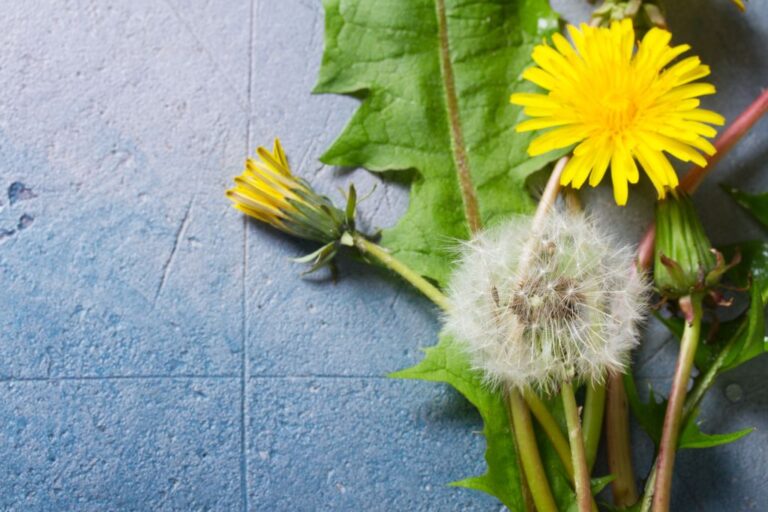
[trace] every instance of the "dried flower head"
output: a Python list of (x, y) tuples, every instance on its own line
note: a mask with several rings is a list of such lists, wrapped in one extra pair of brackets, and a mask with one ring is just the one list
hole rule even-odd
[(593, 187), (601, 182), (610, 167), (616, 204), (625, 205), (628, 198), (628, 183), (638, 183), (638, 161), (661, 197), (678, 184), (678, 179), (665, 153), (704, 167), (706, 161), (702, 154), (713, 155), (716, 149), (706, 138), (717, 134), (710, 124), (723, 125), (724, 119), (719, 114), (699, 108), (701, 96), (715, 93), (714, 85), (696, 81), (710, 74), (709, 67), (702, 64), (698, 57), (691, 56), (667, 67), (678, 56), (690, 49), (688, 45), (670, 46), (671, 34), (663, 29), (651, 28), (636, 47), (632, 20), (625, 19), (606, 28), (583, 25), (579, 28), (568, 26), (572, 44), (559, 34), (553, 34), (554, 49), (545, 43), (535, 47), (531, 56), (538, 66), (525, 70), (522, 77), (544, 88), (547, 93), (520, 93), (511, 95), (511, 103), (525, 107), (524, 113), (533, 118), (518, 125), (516, 131), (549, 130), (532, 141), (527, 152), (533, 156), (576, 145), (571, 158), (561, 177), (561, 184), (579, 188), (588, 180)]
[(567, 214), (555, 211), (548, 214), (536, 228), (528, 217), (517, 217), (494, 229), (482, 233), (466, 244), (461, 262), (452, 279), (449, 294), (450, 306), (446, 321), (448, 332), (464, 342), (473, 366), (484, 374), (486, 382), (492, 386), (505, 385), (522, 389), (530, 387), (546, 392), (554, 391), (564, 380), (579, 379), (600, 383), (610, 371), (622, 370), (637, 339), (636, 323), (645, 312), (648, 281), (634, 271), (633, 251), (599, 229), (595, 222), (581, 213)]

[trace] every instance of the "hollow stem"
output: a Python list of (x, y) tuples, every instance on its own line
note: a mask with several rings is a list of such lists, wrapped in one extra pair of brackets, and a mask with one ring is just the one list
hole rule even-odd
[(557, 512), (557, 507), (548, 482), (537, 446), (530, 413), (520, 392), (514, 389), (508, 389), (507, 394), (508, 406), (512, 417), (514, 433), (526, 481), (535, 505), (538, 512)]
[(566, 156), (559, 159), (554, 168), (550, 176), (537, 206), (532, 223), (533, 230), (537, 229), (550, 209), (554, 204), (561, 189), (560, 178), (565, 167), (570, 157)]
[(606, 443), (610, 473), (616, 478), (611, 482), (614, 505), (618, 508), (629, 507), (637, 502), (638, 496), (634, 471), (632, 464), (629, 425), (629, 413), (627, 397), (621, 374), (609, 375), (608, 382), (606, 417)]
[(717, 139), (714, 144), (717, 153), (708, 158), (706, 167), (693, 167), (681, 181), (681, 187), (690, 194), (694, 192), (714, 165), (741, 139), (768, 110), (768, 89), (766, 89), (737, 117)]
[(423, 277), (399, 260), (392, 256), (390, 252), (359, 234), (355, 234), (353, 238), (355, 246), (361, 253), (369, 255), (376, 259), (380, 263), (399, 275), (436, 304), (443, 310), (448, 310), (448, 301), (446, 297), (442, 292)]
[[(696, 409), (700, 404), (707, 391), (711, 388), (723, 365), (727, 359), (733, 346), (739, 341), (744, 329), (746, 329), (746, 324), (742, 324), (732, 336), (728, 343), (723, 346), (715, 359), (708, 368), (706, 372), (696, 379), (695, 385), (687, 395), (683, 409), (682, 416), (682, 426), (691, 420), (691, 416)], [(644, 499), (639, 512), (649, 512), (651, 508), (653, 493), (656, 477), (657, 466), (659, 461), (657, 457), (646, 482)], [(763, 294), (763, 301), (768, 300), (768, 294)]]
[(584, 442), (586, 454), (587, 466), (590, 472), (595, 462), (601, 436), (606, 400), (606, 385), (604, 384), (588, 384), (586, 390), (586, 395), (583, 413), (583, 422)]
[(515, 448), (515, 455), (517, 467), (520, 468), (519, 474), (523, 508), (523, 512), (536, 512), (535, 506), (531, 492), (524, 474), (520, 452), (520, 448), (517, 442), (512, 413), (510, 406), (510, 400), (505, 400), (508, 418), (509, 427), (512, 434), (512, 438)]
[(574, 471), (575, 488), (579, 512), (592, 512), (592, 498), (590, 484), (590, 473), (588, 467), (578, 408), (575, 397), (573, 386), (571, 382), (564, 382), (561, 386), (561, 394), (570, 442), (571, 455)]
[(527, 390), (524, 394), (524, 398), (531, 412), (549, 439), (562, 462), (569, 479), (573, 480), (574, 473), (568, 441), (562, 431), (561, 427), (549, 411), (543, 401), (531, 390)]
[(683, 409), (695, 354), (700, 335), (702, 311), (702, 298), (699, 293), (679, 299), (681, 306), (686, 313), (686, 322), (681, 342), (680, 351), (667, 407), (659, 450), (653, 500), (653, 512), (667, 512), (669, 509), (673, 469), (678, 439), (683, 417)]

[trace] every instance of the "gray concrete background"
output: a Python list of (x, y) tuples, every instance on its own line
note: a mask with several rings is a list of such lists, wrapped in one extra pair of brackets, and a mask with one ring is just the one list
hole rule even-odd
[[(340, 131), (357, 104), (350, 98), (310, 95), (322, 49), (322, 9), (316, 0), (5, 1), (0, 23), (0, 333), (0, 510), (478, 510), (499, 510), (498, 503), (480, 494), (444, 486), (447, 482), (483, 471), (479, 418), (463, 400), (442, 386), (385, 379), (387, 372), (417, 363), (422, 348), (433, 344), (438, 326), (432, 306), (388, 274), (342, 260), (340, 282), (300, 277), (301, 268), (288, 260), (312, 248), (241, 219), (222, 196), (249, 150), (280, 135), (296, 170), (330, 195), (351, 179), (365, 192), (378, 180), (368, 173), (325, 168), (316, 159)], [(755, 425), (759, 430), (734, 445), (680, 454), (674, 510), (719, 511), (766, 510), (768, 361), (760, 359), (721, 379), (704, 406), (703, 429), (721, 432)], [(678, 42), (688, 42), (711, 68), (720, 93), (706, 102), (731, 120), (768, 82), (768, 3), (752, 0), (743, 16), (726, 0), (678, 1), (667, 17)], [(764, 174), (768, 125), (764, 120), (717, 170), (695, 199), (716, 243), (765, 236), (715, 185), (722, 180), (752, 190), (768, 190)], [(663, 330), (653, 327), (637, 357), (641, 380), (665, 391), (672, 374), (675, 346)], [(361, 207), (363, 224), (371, 229), (392, 225), (408, 204), (406, 190), (390, 185), (379, 187)], [(620, 213), (621, 228), (633, 239), (647, 220), (651, 195), (633, 192), (630, 207)], [(573, 20), (588, 12), (583, 2), (557, 0), (554, 5)], [(650, 444), (636, 431), (639, 469), (650, 464)], [(610, 208), (610, 195), (600, 189), (586, 198), (595, 211)]]

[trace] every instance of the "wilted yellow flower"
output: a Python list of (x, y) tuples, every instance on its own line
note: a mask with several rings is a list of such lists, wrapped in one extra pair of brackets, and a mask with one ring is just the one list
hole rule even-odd
[(354, 220), (356, 197), (354, 188), (350, 187), (346, 211), (336, 208), (330, 199), (315, 192), (307, 182), (292, 174), (280, 141), (276, 138), (272, 152), (263, 147), (256, 148), (260, 160), (247, 159), (245, 169), (241, 175), (234, 178), (235, 187), (225, 193), (233, 202), (233, 206), (246, 214), (293, 236), (326, 244), (317, 251), (299, 260), (315, 262), (314, 269), (328, 262), (335, 256), (338, 244), (351, 245), (349, 237), (355, 233)]
[(636, 183), (639, 178), (637, 159), (662, 199), (668, 188), (674, 188), (679, 180), (664, 152), (684, 161), (703, 165), (707, 163), (701, 152), (712, 155), (716, 149), (706, 138), (717, 134), (709, 124), (722, 125), (725, 119), (717, 113), (699, 108), (700, 102), (697, 97), (715, 93), (714, 85), (694, 81), (708, 75), (711, 70), (693, 55), (667, 67), (671, 61), (689, 49), (688, 45), (670, 46), (671, 33), (653, 27), (636, 47), (632, 20), (625, 19), (605, 28), (591, 27), (583, 24), (579, 27), (567, 26), (573, 45), (560, 34), (553, 34), (554, 48), (544, 44), (535, 47), (532, 56), (538, 66), (527, 69), (522, 77), (547, 90), (547, 94), (519, 93), (511, 95), (511, 102), (525, 107), (524, 113), (533, 118), (516, 126), (518, 132), (553, 128), (533, 140), (527, 151), (532, 156), (575, 145), (573, 156), (562, 173), (561, 184), (580, 188), (588, 178), (590, 185), (597, 186), (610, 166), (615, 199), (620, 206), (627, 203), (629, 183)]

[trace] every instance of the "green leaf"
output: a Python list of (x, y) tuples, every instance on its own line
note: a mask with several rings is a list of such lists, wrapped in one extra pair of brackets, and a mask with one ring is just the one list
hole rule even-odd
[(613, 475), (606, 475), (606, 476), (594, 478), (591, 479), (591, 490), (593, 495), (598, 495), (601, 491), (607, 487), (607, 485), (614, 481), (616, 477)]
[[(459, 344), (448, 335), (441, 335), (438, 345), (426, 349), (424, 359), (416, 366), (390, 374), (392, 378), (415, 379), (446, 383), (454, 387), (477, 408), (484, 422), (483, 434), (486, 440), (486, 453), (487, 471), (482, 475), (463, 479), (450, 485), (483, 491), (496, 497), (511, 510), (523, 510), (519, 471), (515, 446), (505, 403), (501, 393), (489, 389), (482, 382), (478, 374), (470, 368), (464, 352)], [(564, 469), (554, 449), (544, 437), (540, 435), (539, 442), (542, 457), (552, 489), (559, 506), (566, 508), (575, 498)]]
[(437, 345), (426, 350), (424, 359), (416, 366), (393, 373), (391, 377), (448, 383), (455, 388), (477, 408), (484, 422), (483, 433), (486, 439), (486, 461), (489, 467), (484, 475), (465, 479), (454, 483), (453, 485), (480, 490), (495, 496), (511, 510), (519, 510), (523, 508), (521, 496), (520, 477), (514, 443), (510, 430), (506, 407), (500, 393), (490, 391), (480, 380), (477, 374), (472, 371), (460, 346), (450, 337), (443, 335)]
[[(320, 159), (326, 163), (341, 166), (359, 166), (374, 171), (394, 171), (412, 177), (409, 210), (394, 228), (384, 231), (381, 242), (392, 254), (417, 272), (444, 286), (451, 272), (457, 241), (468, 238), (470, 224), (492, 225), (510, 214), (530, 212), (534, 204), (527, 192), (525, 179), (566, 151), (529, 158), (526, 151), (533, 134), (516, 134), (513, 127), (523, 118), (521, 109), (508, 103), (511, 93), (533, 90), (533, 86), (520, 79), (521, 72), (531, 65), (531, 49), (558, 28), (557, 18), (546, 0), (480, 0), (469, 2), (458, 0), (325, 0), (326, 32), (323, 62), (315, 92), (349, 94), (363, 101), (339, 138)], [(504, 402), (499, 394), (489, 391), (470, 367), (466, 356), (449, 337), (442, 336), (438, 345), (427, 350), (424, 361), (412, 368), (395, 373), (393, 377), (445, 382), (453, 386), (478, 409), (485, 424), (487, 473), (453, 484), (489, 492), (514, 511), (522, 509), (520, 474)], [(541, 453), (558, 505), (564, 508), (573, 501), (573, 495), (553, 447), (542, 440)]]
[(467, 239), (468, 227), (458, 176), (465, 170), (483, 223), (489, 225), (511, 213), (531, 211), (533, 204), (524, 187), (526, 177), (560, 155), (552, 153), (531, 159), (525, 153), (533, 134), (515, 134), (514, 127), (522, 118), (521, 108), (509, 104), (510, 93), (534, 89), (519, 76), (531, 63), (531, 48), (557, 28), (557, 18), (546, 0), (481, 0), (470, 2), (455, 0), (324, 0), (326, 15), (325, 51), (315, 92), (349, 94), (362, 99), (361, 105), (337, 140), (320, 159), (326, 163), (341, 166), (361, 166), (373, 171), (415, 169), (409, 209), (397, 226), (383, 233), (382, 243), (410, 267), (444, 285), (448, 277), (456, 240)]
[[(666, 399), (657, 400), (653, 389), (649, 386), (649, 402), (643, 402), (639, 396), (634, 378), (629, 372), (623, 376), (629, 404), (633, 414), (643, 430), (644, 430), (658, 448), (661, 438), (667, 403)], [(695, 408), (689, 420), (683, 427), (678, 440), (678, 449), (693, 448), (707, 448), (731, 443), (752, 432), (753, 428), (744, 429), (736, 432), (724, 434), (706, 434), (701, 431), (697, 421), (699, 410)]]
[(695, 420), (699, 413), (698, 409), (693, 411), (692, 418), (684, 427), (680, 435), (679, 449), (688, 448), (707, 448), (731, 443), (747, 435), (756, 429), (748, 428), (731, 433), (725, 434), (706, 434), (702, 432)]
[(743, 323), (744, 327), (736, 333), (735, 343), (729, 348), (720, 371), (721, 373), (734, 368), (768, 351), (768, 340), (765, 335), (765, 308), (759, 286), (753, 286), (751, 296), (751, 303)]
[(745, 193), (736, 188), (724, 185), (720, 186), (741, 206), (756, 218), (764, 227), (768, 227), (768, 193), (765, 193), (753, 195)]
[[(750, 304), (743, 314), (733, 320), (719, 323), (714, 334), (710, 331), (716, 327), (710, 324), (705, 324), (702, 330), (702, 341), (699, 345), (695, 357), (696, 367), (702, 372), (706, 372), (718, 357), (724, 357), (719, 373), (732, 369), (768, 351), (768, 339), (765, 335), (765, 306), (768, 299), (768, 243), (757, 241), (751, 241), (724, 247), (722, 251), (727, 260), (731, 260), (738, 252), (742, 260), (727, 275), (733, 285), (745, 288), (749, 286)], [(683, 330), (683, 320), (676, 317), (665, 317), (657, 313), (655, 315), (679, 340)], [(727, 349), (728, 354), (721, 353)]]
[(644, 402), (640, 399), (635, 380), (631, 372), (627, 371), (623, 377), (629, 405), (632, 412), (640, 426), (649, 436), (657, 447), (660, 442), (666, 408), (667, 401), (663, 399), (657, 402), (653, 388), (649, 386), (649, 402)]

